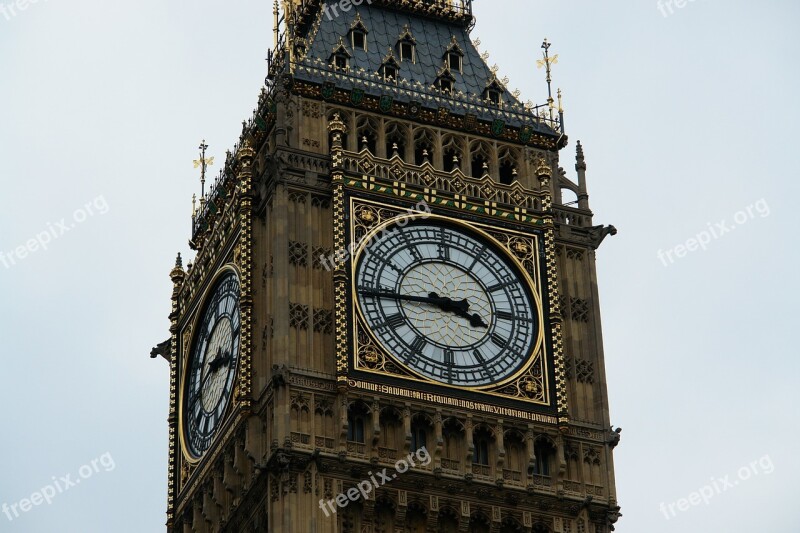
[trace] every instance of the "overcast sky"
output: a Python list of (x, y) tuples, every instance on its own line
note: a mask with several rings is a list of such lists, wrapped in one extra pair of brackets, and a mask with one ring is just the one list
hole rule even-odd
[[(562, 153), (563, 167), (574, 176), (574, 141), (583, 141), (588, 165), (588, 185), (596, 223), (613, 224), (620, 230), (597, 254), (612, 421), (624, 429), (615, 458), (622, 533), (794, 531), (800, 516), (795, 500), (798, 470), (798, 349), (789, 345), (797, 330), (798, 240), (791, 216), (800, 192), (797, 164), (799, 4), (791, 1), (697, 0), (659, 10), (655, 0), (542, 2), (527, 0), (476, 0), (476, 36), (525, 100), (545, 101), (544, 73), (534, 67), (544, 36), (553, 42), (555, 85), (563, 88), (570, 145)], [(191, 162), (203, 137), (219, 160), (233, 144), (255, 104), (264, 77), (266, 52), (271, 43), (271, 2), (43, 0), (11, 13), (12, 0), (0, 0), (0, 263), (0, 398), (3, 402), (0, 445), (0, 504), (16, 504), (55, 485), (62, 490), (19, 516), (0, 514), (0, 532), (80, 531), (138, 533), (164, 530), (166, 495), (168, 366), (147, 356), (151, 347), (167, 337), (171, 286), (168, 275), (178, 251), (188, 254), (191, 196), (200, 186)], [(46, 247), (26, 245), (37, 234)]]

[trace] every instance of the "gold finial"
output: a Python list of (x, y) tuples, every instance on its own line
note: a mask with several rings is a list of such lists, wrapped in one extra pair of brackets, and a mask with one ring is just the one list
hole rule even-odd
[(197, 210), (196, 209), (196, 194), (193, 194), (192, 197), (192, 216), (195, 217), (196, 215)]
[(205, 178), (207, 167), (214, 164), (214, 157), (206, 158), (206, 149), (209, 147), (204, 139), (199, 146), (200, 154), (200, 158), (193, 161), (194, 167), (195, 168), (201, 167), (201, 205), (203, 200), (202, 199), (205, 195), (204, 192)]
[(537, 63), (538, 68), (545, 67), (546, 69), (546, 79), (548, 87), (548, 105), (550, 112), (550, 121), (554, 119), (553, 113), (554, 109), (554, 101), (552, 93), (552, 88), (551, 65), (557, 63), (558, 59), (558, 54), (550, 58), (549, 49), (551, 47), (551, 43), (545, 38), (541, 47), (544, 51), (542, 60), (538, 60)]
[(563, 113), (564, 109), (563, 110), (562, 90), (559, 88), (557, 91), (558, 105), (558, 109), (559, 113)]

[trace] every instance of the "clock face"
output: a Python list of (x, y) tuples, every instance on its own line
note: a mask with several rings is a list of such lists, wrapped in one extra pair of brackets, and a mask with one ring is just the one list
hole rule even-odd
[(228, 272), (218, 279), (206, 302), (194, 337), (185, 387), (184, 399), (183, 423), (187, 445), (192, 456), (201, 457), (209, 448), (231, 399), (240, 350), (240, 310), (239, 306), (240, 286), (236, 273)]
[(480, 387), (499, 383), (513, 376), (528, 360), (538, 340), (540, 324), (539, 312), (526, 278), (504, 252), (490, 240), (466, 228), (428, 219), (402, 227), (389, 226), (364, 247), (357, 260), (355, 280), (358, 305), (361, 313), (375, 337), (399, 363), (425, 378), (455, 386)]

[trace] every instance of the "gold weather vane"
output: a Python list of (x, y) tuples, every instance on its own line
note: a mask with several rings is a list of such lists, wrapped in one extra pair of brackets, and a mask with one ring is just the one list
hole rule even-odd
[(554, 101), (552, 92), (552, 88), (551, 65), (558, 63), (558, 55), (551, 57), (549, 55), (549, 48), (551, 47), (551, 43), (545, 38), (541, 47), (544, 51), (542, 60), (537, 60), (537, 67), (539, 68), (546, 67), (546, 78), (548, 89), (548, 100), (547, 100), (549, 109), (550, 119), (552, 122), (554, 119)]
[(204, 201), (205, 193), (204, 194), (205, 178), (207, 167), (214, 164), (214, 157), (206, 158), (206, 150), (208, 147), (205, 140), (203, 140), (198, 148), (200, 151), (200, 158), (193, 161), (194, 167), (195, 169), (201, 166), (201, 198), (200, 196), (201, 205)]

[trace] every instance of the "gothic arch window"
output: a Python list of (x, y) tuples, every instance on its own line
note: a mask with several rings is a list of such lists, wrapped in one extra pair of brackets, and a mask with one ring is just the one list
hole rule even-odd
[(396, 122), (388, 122), (385, 127), (386, 150), (387, 158), (392, 158), (396, 152), (401, 159), (405, 159), (406, 154), (407, 136), (408, 128), (406, 125)]
[(493, 451), (492, 448), (494, 438), (490, 430), (484, 426), (478, 426), (473, 433), (473, 442), (474, 448), (473, 461), (473, 465), (486, 466), (487, 468), (490, 464), (490, 453)]
[(465, 433), (463, 425), (456, 418), (449, 418), (443, 424), (442, 431), (443, 439), (442, 462), (442, 468), (450, 470), (460, 470), (461, 461), (465, 453)]
[(564, 447), (564, 457), (566, 464), (566, 478), (569, 480), (579, 482), (581, 481), (581, 470), (580, 453), (579, 444), (567, 442)]
[(392, 500), (385, 496), (380, 496), (376, 502), (374, 511), (375, 515), (375, 533), (395, 533), (395, 505)]
[(456, 511), (449, 507), (445, 507), (440, 509), (438, 517), (438, 529), (439, 533), (458, 533), (459, 520)]
[(456, 169), (461, 167), (461, 162), (464, 158), (464, 151), (461, 143), (455, 136), (449, 135), (444, 137), (443, 142), (443, 164), (445, 172), (451, 172)]
[(518, 178), (518, 172), (520, 156), (516, 150), (509, 148), (505, 148), (501, 151), (500, 158), (500, 164), (499, 173), (500, 183), (509, 185)]
[(371, 154), (375, 155), (378, 135), (378, 124), (376, 120), (367, 116), (360, 116), (357, 120), (357, 137), (359, 150), (367, 149)]
[(333, 449), (335, 432), (334, 427), (334, 417), (333, 408), (331, 402), (326, 399), (322, 399), (316, 401), (315, 410), (315, 435), (316, 433), (315, 447), (322, 449)]
[(469, 533), (490, 533), (491, 529), (491, 523), (489, 519), (485, 514), (481, 513), (476, 513), (471, 516), (469, 527)]
[(431, 131), (421, 128), (414, 131), (414, 141), (415, 163), (416, 165), (420, 166), (426, 161), (433, 161), (434, 149), (434, 135)]
[(297, 423), (297, 427), (298, 431), (304, 434), (308, 440), (310, 439), (309, 435), (311, 431), (310, 412), (309, 402), (308, 399), (301, 395), (296, 395), (292, 400), (291, 410), (293, 418)]
[(361, 502), (350, 502), (349, 505), (339, 512), (338, 516), (340, 525), (339, 530), (343, 533), (360, 533), (363, 513), (363, 507)]
[(429, 419), (425, 415), (419, 414), (412, 417), (411, 428), (411, 445), (410, 449), (412, 453), (423, 448), (427, 449), (429, 437), (433, 432), (433, 428)]
[(354, 443), (365, 444), (365, 432), (368, 425), (369, 410), (363, 402), (355, 402), (348, 408), (348, 417), (347, 440)]
[(406, 527), (405, 531), (409, 533), (426, 533), (427, 515), (427, 510), (420, 504), (416, 502), (411, 502), (408, 506), (406, 514)]
[(504, 444), (506, 455), (506, 468), (507, 472), (504, 472), (504, 478), (512, 482), (522, 483), (528, 465), (527, 448), (524, 437), (519, 431), (511, 430), (504, 434)]
[(491, 176), (492, 174), (491, 161), (491, 149), (487, 143), (479, 141), (476, 141), (471, 148), (471, 176), (475, 178), (480, 178), (487, 174)]
[(525, 530), (522, 525), (518, 521), (510, 517), (506, 517), (502, 522), (500, 530), (500, 533), (521, 533)]
[(403, 427), (403, 421), (402, 416), (395, 408), (387, 407), (381, 411), (379, 419), (381, 430), (381, 440), (384, 448), (396, 451), (402, 449), (402, 444), (404, 440), (402, 433)]
[(535, 462), (534, 463), (534, 474), (536, 475), (548, 477), (551, 475), (553, 460), (555, 456), (555, 448), (547, 439), (541, 438), (536, 440), (534, 447)]
[(596, 448), (587, 446), (584, 450), (584, 463), (586, 464), (587, 482), (591, 484), (598, 485), (602, 485), (601, 472), (601, 461), (600, 456)]

